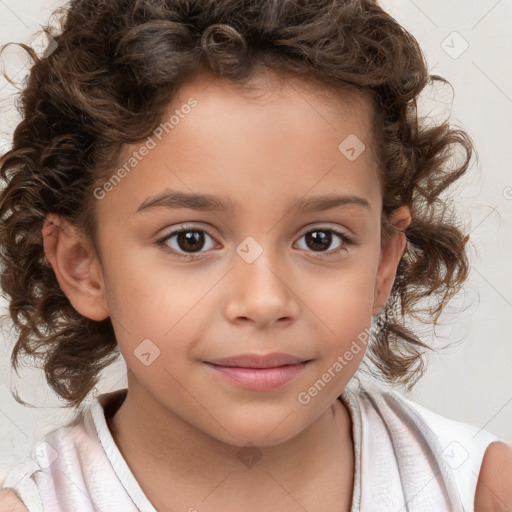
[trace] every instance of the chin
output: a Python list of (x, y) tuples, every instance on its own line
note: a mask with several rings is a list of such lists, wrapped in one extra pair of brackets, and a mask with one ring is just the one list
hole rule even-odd
[(247, 422), (242, 425), (238, 424), (225, 425), (227, 432), (223, 430), (219, 433), (220, 437), (211, 433), (209, 434), (227, 444), (240, 448), (249, 446), (260, 447), (262, 448), (276, 446), (288, 441), (299, 435), (302, 431), (296, 422), (291, 422), (286, 428), (283, 424), (283, 418), (287, 416), (285, 415), (280, 420), (273, 422)]

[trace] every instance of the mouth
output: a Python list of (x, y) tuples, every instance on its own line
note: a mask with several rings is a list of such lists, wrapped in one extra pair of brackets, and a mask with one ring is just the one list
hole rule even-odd
[(279, 352), (272, 353), (260, 355), (261, 354), (244, 354), (205, 361), (218, 366), (238, 367), (259, 369), (274, 368), (286, 365), (294, 365), (309, 361), (310, 359), (298, 357), (290, 354)]
[(244, 389), (259, 391), (268, 391), (282, 387), (294, 380), (304, 369), (311, 359), (306, 359), (282, 353), (273, 353), (268, 355), (246, 354), (237, 356), (205, 361), (205, 365), (210, 368), (214, 375), (231, 384)]

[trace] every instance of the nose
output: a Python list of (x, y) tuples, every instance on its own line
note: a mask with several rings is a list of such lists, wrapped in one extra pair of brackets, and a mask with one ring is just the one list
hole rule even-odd
[(230, 273), (230, 280), (227, 284), (227, 290), (228, 296), (225, 308), (225, 315), (230, 322), (252, 322), (256, 328), (263, 328), (278, 323), (291, 323), (298, 317), (300, 310), (299, 299), (294, 291), (293, 277), (289, 269), (283, 270), (286, 263), (282, 258), (268, 250), (264, 250), (254, 261), (249, 262), (235, 253), (234, 258), (234, 267)]

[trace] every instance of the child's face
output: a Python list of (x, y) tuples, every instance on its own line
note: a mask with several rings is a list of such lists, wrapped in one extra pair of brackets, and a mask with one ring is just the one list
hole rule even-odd
[[(369, 135), (370, 115), (365, 102), (349, 97), (336, 105), (300, 88), (296, 82), (251, 102), (225, 81), (209, 83), (204, 77), (184, 85), (165, 120), (178, 110), (169, 134), (162, 137), (126, 148), (120, 167), (138, 149), (151, 146), (146, 155), (97, 204), (101, 257), (101, 289), (106, 289), (105, 304), (112, 319), (120, 349), (129, 369), (129, 385), (148, 404), (157, 405), (214, 437), (232, 444), (272, 445), (297, 435), (322, 414), (342, 391), (362, 359), (372, 315), (378, 312), (387, 297), (403, 247), (403, 237), (397, 237), (381, 251), (380, 218), (382, 199)], [(244, 354), (266, 354), (283, 352), (308, 362), (291, 381), (271, 389), (249, 389), (227, 379), (206, 361)], [(233, 206), (233, 210), (155, 207), (140, 208), (152, 198), (171, 191), (186, 194), (209, 194)], [(367, 205), (352, 202), (322, 211), (297, 211), (295, 205), (325, 194), (360, 197)], [(154, 242), (185, 225), (192, 237), (174, 236), (159, 247)], [(355, 152), (337, 148), (350, 135)], [(357, 156), (361, 146), (354, 145), (353, 133), (367, 148)], [(337, 236), (331, 228), (354, 240), (349, 244)], [(198, 104), (182, 108), (192, 96)]]

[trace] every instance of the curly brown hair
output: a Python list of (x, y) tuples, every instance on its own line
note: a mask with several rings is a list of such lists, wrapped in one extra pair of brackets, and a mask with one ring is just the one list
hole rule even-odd
[[(15, 369), (23, 353), (41, 361), (49, 386), (70, 406), (78, 407), (98, 381), (100, 372), (120, 356), (110, 318), (96, 322), (77, 313), (63, 292), (44, 253), (41, 231), (46, 215), (53, 212), (84, 230), (97, 250), (93, 189), (109, 175), (123, 144), (138, 142), (152, 133), (181, 85), (203, 70), (245, 86), (259, 69), (271, 70), (283, 77), (298, 78), (331, 90), (351, 89), (366, 93), (372, 100), (375, 115), (373, 127), (383, 189), (382, 237), (393, 231), (388, 216), (401, 205), (408, 205), (413, 219), (405, 231), (408, 246), (400, 261), (391, 293), (382, 313), (383, 321), (368, 348), (368, 357), (388, 382), (407, 384), (410, 390), (426, 368), (423, 354), (431, 347), (406, 326), (407, 317), (419, 319), (431, 314), (435, 325), (444, 307), (465, 281), (469, 266), (465, 247), (469, 237), (458, 223), (449, 202), (441, 193), (467, 171), (474, 149), (470, 136), (447, 121), (431, 126), (418, 115), (417, 97), (426, 86), (446, 79), (429, 73), (420, 47), (415, 38), (373, 0), (74, 0), (56, 12), (59, 29), (49, 23), (42, 29), (58, 43), (54, 52), (40, 58), (29, 45), (22, 45), (34, 61), (26, 83), (19, 93), (18, 109), (23, 118), (14, 131), (12, 148), (0, 157), (0, 175), (6, 183), (0, 197), (1, 288), (9, 297), (9, 314), (19, 334), (10, 358)], [(462, 149), (463, 162), (457, 166), (451, 158), (455, 149)], [(425, 298), (431, 299), (427, 308), (422, 303)]]

